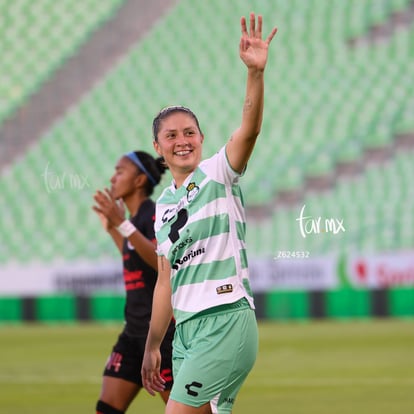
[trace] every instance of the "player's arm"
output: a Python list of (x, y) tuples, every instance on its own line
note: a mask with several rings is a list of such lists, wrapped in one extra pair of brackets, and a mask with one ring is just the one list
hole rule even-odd
[(160, 366), (161, 362), (160, 345), (165, 335), (172, 318), (173, 314), (171, 303), (171, 293), (170, 276), (171, 268), (167, 259), (163, 256), (159, 256), (158, 261), (158, 277), (154, 292), (152, 311), (150, 326), (147, 338), (141, 373), (144, 388), (152, 395), (155, 395), (155, 392), (163, 391), (165, 382), (160, 375)]
[(122, 235), (118, 232), (116, 228), (111, 225), (108, 220), (102, 212), (98, 211), (96, 207), (94, 206), (93, 205), (93, 209), (97, 214), (101, 222), (101, 224), (103, 228), (111, 237), (114, 242), (114, 243), (122, 255), (123, 243), (123, 239)]
[(105, 188), (105, 192), (97, 191), (93, 198), (98, 205), (93, 206), (93, 210), (101, 217), (101, 222), (105, 217), (106, 221), (106, 226), (115, 243), (122, 254), (123, 240), (126, 237), (145, 262), (156, 270), (157, 270), (157, 261), (156, 246), (154, 242), (148, 239), (128, 220), (125, 219), (125, 212), (122, 206), (118, 204), (109, 190)]
[(118, 249), (122, 256), (123, 248), (123, 238), (121, 234), (113, 227), (112, 227), (108, 229), (108, 233), (109, 233), (111, 237)]
[(128, 237), (129, 241), (135, 249), (135, 250), (146, 263), (156, 270), (157, 270), (157, 261), (156, 246), (156, 242), (152, 241), (147, 238), (137, 229)]
[(243, 108), (241, 125), (232, 135), (226, 146), (226, 152), (227, 158), (233, 170), (241, 173), (246, 166), (254, 147), (257, 138), (260, 132), (262, 123), (264, 98), (264, 72), (267, 60), (269, 44), (278, 30), (274, 28), (266, 40), (262, 40), (262, 16), (258, 16), (257, 28), (255, 14), (251, 12), (250, 17), (250, 29), (248, 33), (245, 18), (241, 17), (241, 28), (242, 34), (240, 42), (239, 51), (240, 57), (247, 67), (246, 93)]

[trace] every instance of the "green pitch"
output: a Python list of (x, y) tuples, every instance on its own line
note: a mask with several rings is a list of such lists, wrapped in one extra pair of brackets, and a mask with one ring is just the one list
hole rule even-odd
[[(414, 319), (348, 322), (260, 323), (260, 353), (255, 367), (241, 391), (235, 405), (234, 414), (332, 414), (406, 414), (414, 412)], [(11, 414), (74, 414), (93, 413), (100, 386), (101, 373), (106, 359), (120, 329), (119, 325), (91, 325), (32, 325), (0, 326), (0, 412)], [(164, 412), (160, 397), (152, 398), (143, 391), (131, 406), (129, 413), (141, 413), (152, 414)]]

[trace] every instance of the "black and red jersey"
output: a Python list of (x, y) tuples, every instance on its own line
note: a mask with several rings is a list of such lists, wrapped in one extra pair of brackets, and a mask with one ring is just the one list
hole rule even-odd
[[(126, 324), (124, 330), (127, 335), (135, 337), (146, 337), (148, 332), (151, 314), (154, 289), (157, 277), (157, 272), (141, 258), (129, 241), (125, 237), (123, 245), (123, 275), (126, 292), (125, 315), (125, 320)], [(147, 238), (155, 243), (154, 223), (155, 219), (155, 204), (151, 199), (147, 199), (141, 205), (136, 215), (129, 219), (139, 231)], [(173, 330), (173, 324), (168, 328)]]

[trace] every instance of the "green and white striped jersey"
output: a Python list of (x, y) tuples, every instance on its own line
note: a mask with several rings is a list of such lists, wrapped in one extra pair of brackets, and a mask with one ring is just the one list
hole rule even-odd
[(242, 195), (238, 182), (239, 176), (228, 164), (224, 147), (212, 157), (201, 162), (194, 172), (188, 177), (180, 188), (176, 189), (174, 183), (163, 191), (157, 201), (155, 227), (158, 246), (157, 253), (168, 258), (172, 269), (170, 277), (172, 290), (172, 304), (177, 325), (204, 310), (217, 306), (235, 302), (243, 297), (247, 298), (252, 308), (254, 308), (253, 299), (248, 277), (248, 266), (245, 245), (245, 237), (246, 223)]

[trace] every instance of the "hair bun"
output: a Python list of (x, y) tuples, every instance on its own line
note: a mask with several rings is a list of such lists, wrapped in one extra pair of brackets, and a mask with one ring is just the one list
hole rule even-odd
[(155, 162), (157, 166), (158, 170), (160, 174), (161, 175), (165, 173), (165, 172), (168, 168), (167, 164), (165, 162), (164, 157), (160, 157), (156, 159), (155, 158)]

